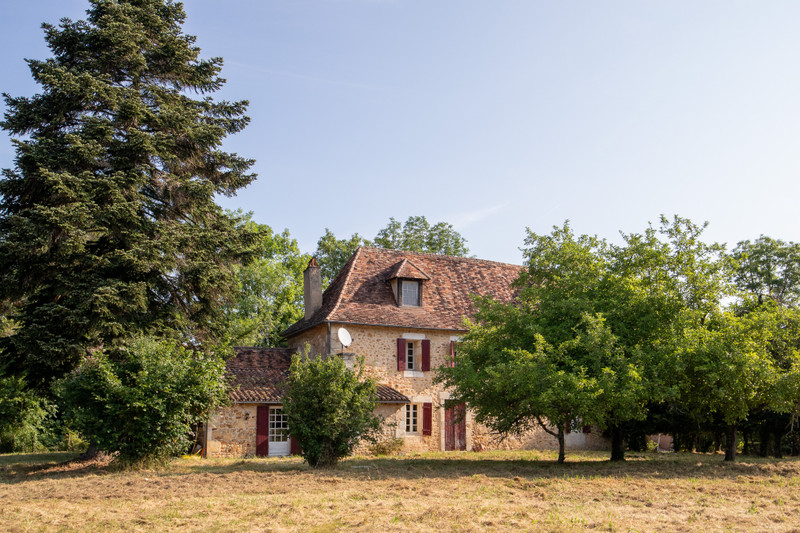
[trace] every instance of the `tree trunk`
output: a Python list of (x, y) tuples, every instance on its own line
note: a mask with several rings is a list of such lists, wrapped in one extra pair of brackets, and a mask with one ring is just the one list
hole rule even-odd
[(734, 462), (736, 457), (737, 447), (737, 428), (735, 424), (732, 424), (727, 427), (727, 441), (725, 455), (725, 461)]
[(80, 454), (76, 459), (78, 461), (88, 461), (93, 460), (105, 454), (95, 446), (97, 445), (90, 442), (88, 446), (86, 451)]
[(749, 455), (750, 453), (750, 443), (749, 434), (751, 434), (747, 431), (743, 431), (742, 433), (743, 443), (743, 455)]
[(613, 426), (610, 428), (611, 438), (611, 461), (625, 461), (625, 455), (624, 436), (622, 428), (619, 426)]
[(558, 463), (562, 465), (565, 461), (565, 439), (564, 430), (563, 426), (559, 426), (558, 433), (558, 442), (559, 446)]

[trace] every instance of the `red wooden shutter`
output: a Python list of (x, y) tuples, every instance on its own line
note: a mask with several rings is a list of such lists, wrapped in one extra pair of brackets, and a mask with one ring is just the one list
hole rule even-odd
[(423, 411), (422, 430), (422, 434), (429, 436), (432, 434), (432, 403), (428, 402), (423, 404)]
[(269, 450), (269, 406), (257, 406), (256, 429), (256, 455), (261, 457), (268, 456)]
[(290, 454), (293, 455), (299, 455), (302, 453), (302, 449), (299, 443), (294, 437), (290, 437)]
[(450, 341), (450, 359), (448, 363), (449, 368), (450, 367), (454, 367), (455, 365), (455, 341)]
[(421, 367), (422, 365), (421, 371), (430, 371), (430, 340), (421, 340), (422, 354), (422, 362)]
[(406, 339), (398, 338), (397, 341), (397, 371), (404, 371), (406, 368)]

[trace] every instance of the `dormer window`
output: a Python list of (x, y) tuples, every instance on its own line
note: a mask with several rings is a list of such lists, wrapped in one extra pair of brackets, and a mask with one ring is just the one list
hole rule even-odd
[(400, 280), (401, 286), (401, 292), (402, 298), (401, 305), (408, 306), (420, 306), (420, 282), (416, 280), (408, 280), (404, 279)]
[(415, 265), (406, 259), (403, 259), (392, 267), (386, 280), (391, 287), (398, 306), (421, 307), (423, 300), (423, 283), (432, 279)]

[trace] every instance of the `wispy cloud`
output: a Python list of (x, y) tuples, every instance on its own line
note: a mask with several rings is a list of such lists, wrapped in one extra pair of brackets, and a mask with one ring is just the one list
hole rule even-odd
[(332, 79), (309, 75), (288, 71), (284, 71), (260, 67), (237, 62), (230, 62), (229, 64), (240, 68), (252, 71), (259, 72), (271, 75), (307, 81), (312, 83), (321, 84), (365, 90), (384, 90), (386, 87), (359, 82)]
[(488, 218), (507, 207), (511, 203), (507, 202), (492, 206), (479, 208), (474, 210), (457, 213), (448, 217), (448, 221), (459, 231), (476, 223)]

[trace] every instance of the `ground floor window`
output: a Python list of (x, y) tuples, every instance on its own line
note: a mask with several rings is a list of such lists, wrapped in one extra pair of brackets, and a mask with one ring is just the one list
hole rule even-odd
[(418, 433), (418, 406), (415, 404), (406, 404), (406, 433)]

